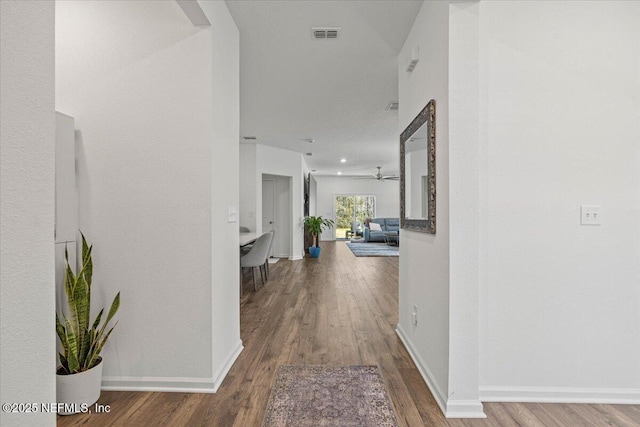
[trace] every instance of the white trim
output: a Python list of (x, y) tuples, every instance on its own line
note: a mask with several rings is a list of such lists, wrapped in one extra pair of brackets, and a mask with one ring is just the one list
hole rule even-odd
[(228, 372), (239, 355), (244, 348), (241, 339), (238, 344), (232, 352), (223, 367), (214, 378), (167, 377), (103, 377), (101, 389), (107, 391), (129, 391), (152, 392), (170, 392), (193, 393), (215, 393), (218, 389)]
[(603, 404), (640, 404), (640, 389), (577, 388), (559, 387), (517, 387), (495, 386), (480, 386), (480, 400), (484, 402), (528, 402), (551, 403), (590, 403), (594, 404), (598, 403)]
[(219, 370), (217, 375), (214, 375), (213, 382), (213, 391), (216, 392), (234, 363), (244, 348), (242, 340), (238, 340), (238, 342), (234, 350), (233, 349), (222, 368)]
[(101, 389), (107, 391), (130, 391), (153, 392), (171, 392), (194, 393), (215, 393), (214, 383), (212, 378), (197, 378), (175, 377), (108, 377), (104, 376), (102, 380), (102, 385)]
[(288, 259), (292, 261), (300, 260), (304, 258), (303, 257), (302, 255), (297, 255), (293, 256), (290, 256)]
[(397, 333), (405, 347), (435, 399), (443, 414), (447, 414), (446, 407), (446, 398), (434, 376), (420, 356), (415, 350), (410, 340), (403, 330), (400, 324), (398, 324), (396, 330)]
[(400, 324), (398, 324), (396, 330), (397, 333), (435, 399), (442, 412), (446, 418), (486, 418), (486, 414), (484, 414), (481, 400), (456, 400), (446, 399), (444, 394), (437, 381), (421, 357), (417, 352), (408, 337), (404, 332)]
[(483, 406), (481, 400), (450, 400), (447, 401), (446, 418), (487, 418), (486, 414), (483, 411)]

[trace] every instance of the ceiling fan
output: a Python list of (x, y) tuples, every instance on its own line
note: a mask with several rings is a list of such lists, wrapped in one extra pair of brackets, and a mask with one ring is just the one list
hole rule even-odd
[(399, 176), (386, 176), (382, 175), (381, 170), (382, 166), (377, 166), (378, 171), (377, 174), (364, 177), (360, 177), (355, 179), (374, 179), (378, 181), (395, 181), (399, 180)]

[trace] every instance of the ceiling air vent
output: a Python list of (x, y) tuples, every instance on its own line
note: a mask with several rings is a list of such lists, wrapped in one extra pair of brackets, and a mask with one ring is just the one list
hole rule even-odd
[(336, 27), (313, 27), (312, 30), (312, 37), (315, 39), (337, 39), (339, 32), (340, 28)]
[(311, 152), (307, 152), (306, 155), (307, 156), (312, 156), (312, 153)]
[(243, 136), (243, 139), (248, 140), (256, 140), (258, 139), (254, 136)]
[(388, 111), (397, 111), (399, 108), (399, 102), (397, 101), (392, 101), (386, 106), (385, 110)]

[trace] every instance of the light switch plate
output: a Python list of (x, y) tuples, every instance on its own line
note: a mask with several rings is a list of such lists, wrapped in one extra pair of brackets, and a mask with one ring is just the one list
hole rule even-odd
[(601, 225), (602, 218), (601, 217), (601, 205), (581, 205), (581, 225)]
[(237, 212), (235, 207), (228, 207), (228, 222), (231, 223), (237, 222)]

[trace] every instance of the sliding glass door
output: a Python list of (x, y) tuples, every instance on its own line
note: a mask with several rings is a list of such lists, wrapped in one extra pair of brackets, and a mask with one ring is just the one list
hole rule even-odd
[[(369, 195), (334, 195), (334, 215), (336, 223), (335, 228), (335, 239), (343, 239), (354, 238), (362, 233), (365, 218), (375, 218), (375, 196)], [(352, 222), (358, 222), (360, 226), (352, 231)]]

